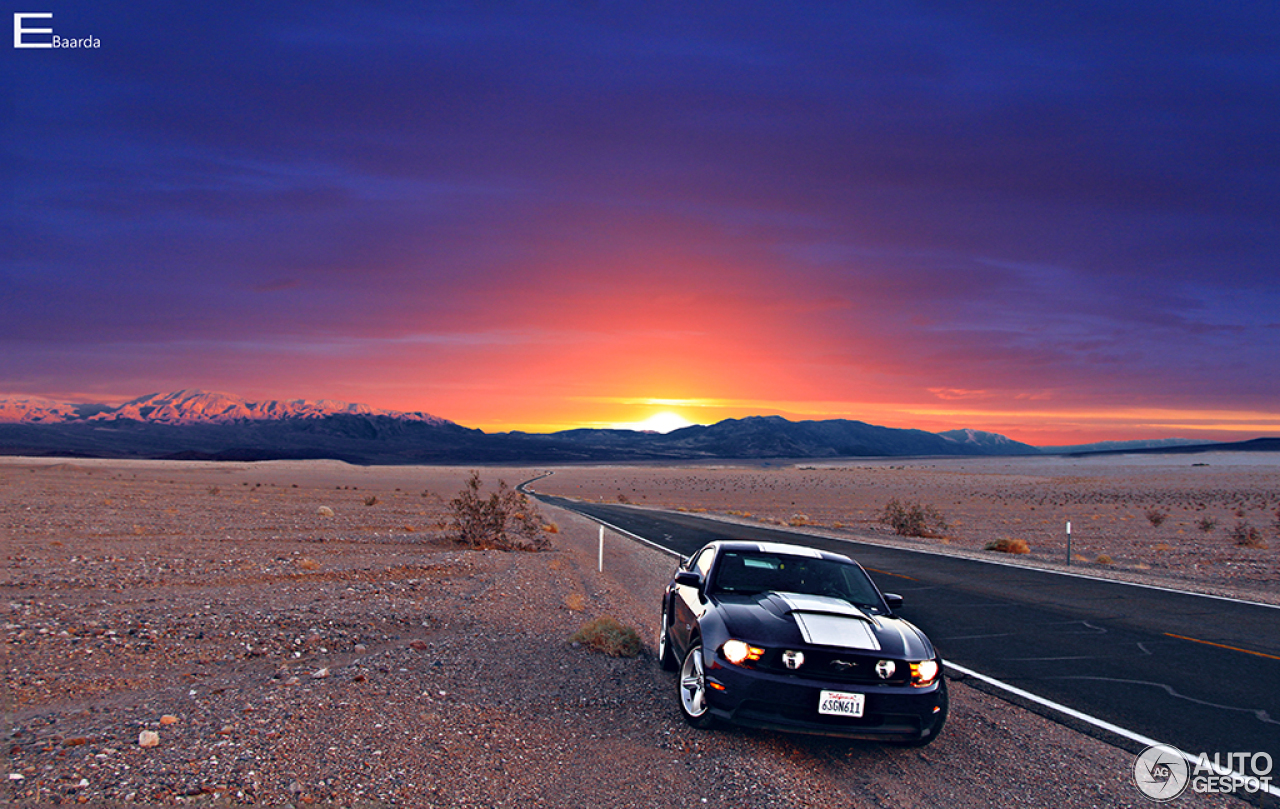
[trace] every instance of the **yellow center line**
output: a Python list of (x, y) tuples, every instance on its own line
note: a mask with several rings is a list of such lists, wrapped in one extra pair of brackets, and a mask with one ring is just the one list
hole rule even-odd
[(1262, 657), (1275, 660), (1280, 660), (1280, 656), (1249, 650), (1218, 643), (1170, 633), (1163, 633), (1167, 636), (1212, 646)]
[(900, 574), (893, 573), (873, 568), (868, 567), (863, 569), (884, 575), (897, 577), (913, 581), (917, 581), (917, 579)]

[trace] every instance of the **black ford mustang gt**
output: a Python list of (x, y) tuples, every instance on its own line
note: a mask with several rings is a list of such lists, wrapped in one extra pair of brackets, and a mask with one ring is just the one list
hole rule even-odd
[(708, 728), (718, 719), (742, 726), (916, 745), (926, 745), (939, 735), (948, 714), (948, 698), (939, 656), (923, 632), (892, 612), (903, 603), (900, 595), (882, 594), (860, 566), (847, 557), (794, 545), (722, 540), (708, 544), (679, 567), (663, 598), (659, 653), (664, 669), (679, 670), (679, 703), (686, 720), (695, 727)]

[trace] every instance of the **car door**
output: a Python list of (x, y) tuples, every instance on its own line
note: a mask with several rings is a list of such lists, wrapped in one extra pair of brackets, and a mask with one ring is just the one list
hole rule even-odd
[(674, 643), (682, 653), (688, 650), (700, 618), (706, 608), (705, 588), (716, 556), (716, 547), (707, 547), (694, 556), (687, 567), (679, 572), (698, 574), (698, 584), (679, 580), (688, 578), (677, 574), (677, 580), (673, 585), (671, 632)]

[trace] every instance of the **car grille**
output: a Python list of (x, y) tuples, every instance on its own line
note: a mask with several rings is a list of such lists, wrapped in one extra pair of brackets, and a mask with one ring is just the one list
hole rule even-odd
[(902, 685), (908, 683), (910, 676), (910, 665), (903, 661), (894, 659), (895, 671), (889, 678), (881, 678), (876, 671), (876, 663), (887, 658), (862, 654), (804, 649), (804, 664), (795, 670), (786, 667), (782, 658), (783, 650), (770, 650), (756, 665), (756, 669), (777, 674), (853, 684), (878, 685)]

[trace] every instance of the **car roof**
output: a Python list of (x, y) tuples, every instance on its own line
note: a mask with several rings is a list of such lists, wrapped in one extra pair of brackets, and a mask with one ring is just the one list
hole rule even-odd
[(849, 556), (823, 551), (805, 546), (787, 543), (764, 542), (734, 539), (721, 539), (709, 544), (718, 546), (721, 550), (756, 552), (798, 556), (849, 563), (854, 562)]

